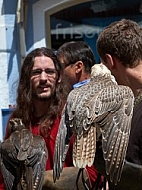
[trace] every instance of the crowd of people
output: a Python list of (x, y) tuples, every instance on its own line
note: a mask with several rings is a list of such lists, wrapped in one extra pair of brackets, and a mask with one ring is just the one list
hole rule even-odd
[[(10, 118), (21, 118), (24, 124), (33, 134), (40, 135), (44, 138), (48, 152), (48, 157), (46, 165), (46, 170), (53, 170), (53, 159), (55, 142), (61, 117), (62, 110), (65, 104), (69, 92), (74, 88), (84, 85), (90, 80), (91, 68), (96, 62), (93, 52), (88, 44), (82, 41), (72, 41), (64, 44), (58, 49), (56, 53), (52, 50), (46, 47), (36, 48), (27, 55), (22, 65), (19, 83), (17, 91), (17, 104)], [(101, 31), (97, 40), (97, 49), (101, 62), (111, 71), (119, 85), (126, 85), (130, 87), (134, 93), (135, 99), (134, 112), (132, 120), (132, 126), (127, 153), (126, 160), (131, 163), (142, 165), (142, 129), (141, 125), (142, 121), (142, 114), (141, 110), (142, 102), (142, 29), (136, 22), (126, 19), (122, 19), (122, 20), (114, 22)], [(99, 187), (101, 190), (103, 184), (105, 169), (103, 174), (99, 176), (99, 167), (92, 166), (85, 169), (89, 180), (88, 187), (93, 189), (93, 186), (99, 177)], [(72, 159), (72, 152), (73, 136), (72, 136), (69, 149), (65, 160), (64, 167), (68, 167), (73, 166)], [(4, 184), (1, 174), (0, 179), (0, 190), (4, 189)], [(5, 139), (9, 138), (9, 131), (7, 130), (5, 135)], [(116, 187), (110, 184), (110, 190), (114, 190)], [(127, 188), (122, 185), (120, 190), (127, 190)], [(133, 182), (130, 181), (131, 187)]]

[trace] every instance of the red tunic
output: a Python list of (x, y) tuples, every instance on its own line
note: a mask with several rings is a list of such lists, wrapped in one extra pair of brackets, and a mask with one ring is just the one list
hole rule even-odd
[[(49, 135), (48, 137), (44, 137), (44, 135), (40, 133), (41, 134), (39, 134), (38, 119), (34, 118), (34, 122), (33, 120), (31, 128), (33, 134), (38, 135), (41, 135), (44, 139), (47, 147), (48, 153), (48, 157), (46, 165), (46, 170), (50, 170), (53, 169), (53, 162), (54, 150), (56, 138), (59, 126), (60, 118), (60, 117), (58, 118), (54, 121), (53, 126), (52, 125), (50, 132), (49, 130)], [(67, 166), (66, 163), (65, 166)], [(70, 164), (69, 166), (71, 166)]]
[(3, 178), (1, 172), (0, 173), (0, 190), (4, 190), (5, 189), (4, 186)]

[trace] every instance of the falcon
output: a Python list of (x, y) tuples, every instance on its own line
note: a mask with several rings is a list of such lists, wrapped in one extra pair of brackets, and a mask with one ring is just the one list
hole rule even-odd
[(94, 164), (95, 155), (96, 151), (96, 144), (101, 137), (103, 155), (105, 162), (106, 173), (111, 181), (115, 184), (120, 180), (122, 172), (126, 154), (129, 138), (131, 127), (131, 121), (133, 113), (134, 96), (132, 91), (128, 86), (118, 85), (111, 73), (108, 69), (104, 64), (100, 63), (93, 66), (91, 71), (91, 75), (90, 82), (82, 86), (71, 91), (68, 96), (67, 100), (62, 113), (62, 116), (58, 132), (56, 139), (54, 157), (54, 161), (53, 176), (54, 182), (59, 178), (62, 171), (65, 157), (69, 144), (67, 143), (69, 134), (74, 134), (73, 157), (73, 163), (75, 167), (84, 168), (88, 165), (89, 167)]
[(44, 140), (41, 136), (37, 136), (32, 134), (29, 129), (26, 129), (24, 124), (23, 124), (21, 119), (17, 118), (14, 118), (9, 121), (8, 130), (10, 133), (10, 137), (2, 142), (0, 145), (0, 154), (1, 170), (3, 177), (5, 185), (6, 190), (41, 190), (44, 177), (44, 173), (46, 168), (47, 152), (46, 146)]

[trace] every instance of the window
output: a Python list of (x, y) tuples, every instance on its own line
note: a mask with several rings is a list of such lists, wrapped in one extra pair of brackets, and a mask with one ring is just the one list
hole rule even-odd
[(124, 18), (129, 18), (134, 20), (142, 24), (142, 15), (140, 9), (141, 4), (141, 0), (134, 0), (136, 1), (130, 0), (101, 0), (85, 1), (68, 1), (65, 3), (61, 3), (50, 9), (46, 11), (45, 17), (46, 25), (46, 41), (48, 46), (56, 50), (61, 45), (65, 42), (74, 40), (75, 41), (80, 40), (84, 40), (90, 45), (94, 52), (95, 56), (99, 62), (98, 56), (96, 50), (96, 42), (99, 32), (106, 26), (112, 22), (119, 19)]

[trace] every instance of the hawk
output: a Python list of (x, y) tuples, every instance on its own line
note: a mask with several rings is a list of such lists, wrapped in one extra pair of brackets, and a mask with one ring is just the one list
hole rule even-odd
[(10, 137), (2, 142), (0, 145), (0, 154), (1, 170), (3, 177), (5, 185), (6, 190), (41, 190), (44, 177), (44, 173), (46, 168), (47, 152), (46, 146), (44, 140), (41, 136), (37, 136), (32, 134), (29, 129), (26, 129), (21, 119), (17, 118), (14, 118), (9, 121), (8, 130), (10, 133)]
[(73, 163), (75, 167), (84, 168), (93, 165), (95, 157), (96, 149), (96, 144), (101, 137), (103, 155), (105, 162), (106, 173), (109, 177), (111, 182), (115, 184), (120, 180), (123, 167), (125, 159), (129, 138), (131, 127), (131, 121), (133, 113), (134, 96), (132, 91), (128, 86), (118, 85), (111, 73), (108, 69), (104, 64), (100, 63), (93, 66), (91, 71), (91, 75), (90, 82), (82, 86), (71, 91), (68, 96), (65, 106), (62, 113), (62, 116), (56, 140), (54, 157), (54, 161), (53, 176), (55, 182), (60, 176), (60, 174), (63, 168), (63, 164), (67, 150), (68, 144), (66, 146), (66, 140), (68, 136), (68, 132), (72, 131), (75, 137), (74, 141), (73, 150)]

